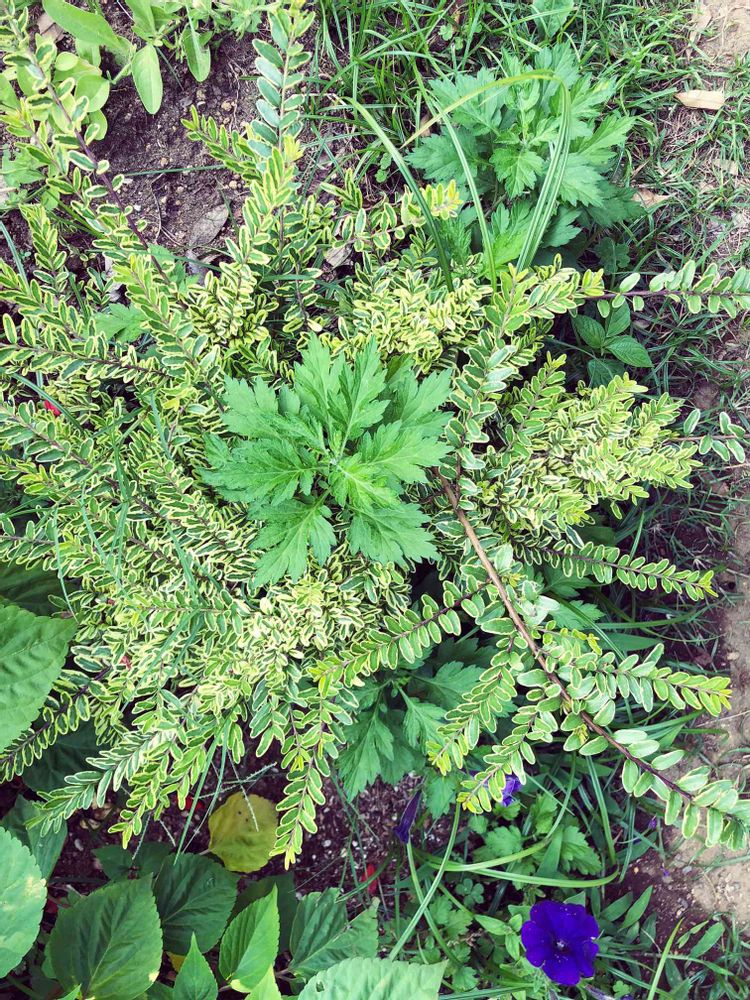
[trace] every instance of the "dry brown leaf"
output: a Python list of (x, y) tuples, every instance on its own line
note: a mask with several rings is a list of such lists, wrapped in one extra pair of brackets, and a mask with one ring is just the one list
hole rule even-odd
[(635, 192), (635, 199), (641, 203), (645, 209), (653, 208), (672, 197), (667, 194), (659, 194), (645, 188), (637, 188)]
[(333, 268), (337, 268), (347, 262), (352, 257), (352, 249), (350, 245), (344, 245), (329, 249), (324, 255), (324, 259), (329, 266)]
[(697, 9), (692, 23), (689, 38), (690, 42), (693, 43), (703, 34), (713, 19), (713, 11), (701, 3)]
[(704, 90), (696, 89), (682, 92), (677, 94), (677, 100), (684, 106), (688, 108), (704, 110), (717, 111), (725, 104), (726, 96), (723, 90)]
[(207, 246), (215, 239), (225, 224), (229, 216), (228, 206), (224, 204), (209, 209), (196, 219), (191, 229), (188, 242), (189, 247)]
[(45, 11), (40, 16), (37, 23), (37, 30), (40, 34), (44, 35), (47, 40), (56, 41), (62, 34), (62, 28), (59, 27)]
[(739, 165), (736, 161), (722, 157), (720, 157), (718, 161), (719, 167), (726, 173), (733, 177), (739, 177)]

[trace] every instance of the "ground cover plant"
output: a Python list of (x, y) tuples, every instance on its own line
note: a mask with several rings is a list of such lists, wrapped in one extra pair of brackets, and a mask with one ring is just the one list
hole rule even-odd
[[(16, 131), (17, 157), (32, 154), (39, 196), (17, 201), (32, 244), (27, 262), (0, 263), (0, 296), (7, 305), (0, 348), (0, 402), (2, 775), (38, 794), (6, 821), (7, 900), (20, 879), (33, 886), (21, 914), (9, 909), (6, 969), (22, 987), (104, 996), (98, 977), (112, 947), (127, 943), (132, 956), (109, 996), (215, 995), (218, 986), (254, 996), (438, 996), (554, 995), (683, 996), (715, 975), (721, 990), (737, 985), (709, 956), (724, 929), (688, 928), (679, 939), (686, 966), (667, 950), (655, 960), (648, 893), (608, 894), (614, 880), (670, 823), (710, 845), (745, 846), (750, 809), (735, 784), (686, 757), (683, 732), (700, 712), (716, 716), (730, 705), (727, 679), (681, 662), (652, 638), (634, 635), (611, 598), (664, 592), (683, 609), (715, 597), (711, 570), (642, 555), (627, 543), (640, 504), (662, 490), (689, 491), (703, 460), (744, 462), (745, 430), (735, 419), (709, 417), (631, 376), (652, 366), (633, 326), (655, 301), (694, 314), (734, 317), (750, 303), (749, 272), (687, 262), (648, 275), (613, 265), (601, 237), (591, 267), (541, 256), (551, 226), (597, 220), (565, 215), (565, 172), (592, 142), (601, 150), (586, 187), (618, 200), (604, 172), (632, 123), (615, 115), (598, 126), (571, 114), (576, 98), (600, 112), (591, 85), (547, 21), (537, 71), (568, 69), (554, 86), (529, 80), (502, 100), (503, 87), (474, 64), (426, 85), (441, 101), (436, 134), (459, 163), (489, 107), (499, 149), (538, 144), (536, 177), (498, 172), (490, 185), (454, 168), (418, 181), (376, 114), (355, 98), (350, 105), (393, 164), (392, 192), (366, 201), (358, 174), (343, 170), (309, 192), (301, 175), (309, 117), (304, 99), (314, 11), (294, 3), (275, 7), (254, 44), (259, 116), (246, 132), (228, 130), (193, 108), (184, 128), (247, 189), (242, 215), (217, 259), (204, 267), (147, 241), (118, 178), (97, 155), (89, 101), (56, 76), (57, 59), (6, 16), (1, 37), (19, 83), (34, 78), (32, 113)], [(282, 883), (250, 884), (238, 909), (234, 881), (216, 860), (139, 841), (176, 803), (193, 821), (209, 781), (211, 828), (225, 770), (260, 757), (275, 760), (286, 784), (270, 821), (244, 796), (251, 839), (263, 839), (260, 864), (235, 867), (214, 834), (208, 848), (230, 870), (253, 873), (274, 853), (293, 866), (335, 782), (351, 803), (378, 779), (394, 786), (415, 773), (421, 786), (388, 837), (387, 855), (345, 898), (333, 889), (300, 902), (318, 936), (300, 960), (304, 927), (274, 908)], [(108, 844), (100, 864), (112, 884), (61, 900), (61, 913), (34, 945), (55, 848), (70, 817), (117, 799), (109, 830), (135, 853)], [(169, 925), (170, 893), (197, 893), (206, 867), (212, 889), (196, 913), (214, 912), (217, 934), (202, 941), (201, 922)], [(96, 949), (70, 947), (83, 923), (101, 919), (109, 928)], [(498, 250), (502, 225), (515, 224), (513, 253)], [(18, 125), (19, 104), (7, 101), (9, 123)], [(176, 957), (165, 981), (163, 952)]]

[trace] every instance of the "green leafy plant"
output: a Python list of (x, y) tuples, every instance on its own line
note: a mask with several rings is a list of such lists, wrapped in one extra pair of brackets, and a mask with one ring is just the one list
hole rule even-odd
[[(353, 989), (349, 971), (353, 960), (363, 963), (361, 982), (350, 995), (366, 998), (365, 988), (383, 989), (396, 975), (422, 1000), (436, 1000), (445, 964), (440, 962), (427, 966), (378, 958), (378, 930), (375, 903), (350, 918), (344, 896), (336, 889), (310, 893), (297, 900), (291, 876), (272, 876), (250, 884), (238, 895), (238, 878), (212, 858), (190, 853), (174, 854), (161, 842), (142, 842), (135, 857), (113, 844), (95, 851), (109, 882), (85, 895), (72, 892), (56, 903), (57, 916), (50, 931), (34, 947), (45, 897), (44, 883), (28, 850), (15, 837), (0, 829), (4, 864), (0, 887), (4, 925), (0, 961), (4, 974), (26, 961), (17, 975), (28, 974), (38, 996), (62, 989), (69, 997), (95, 995), (106, 1000), (130, 1000), (142, 996), (191, 1000), (218, 996), (217, 974), (233, 991), (268, 1000), (281, 997), (274, 968), (279, 955), (289, 954), (281, 979), (294, 983), (295, 991), (317, 996), (322, 985), (333, 992)], [(178, 971), (171, 987), (158, 980), (166, 951)]]
[[(355, 693), (357, 705), (353, 713), (355, 720), (344, 732), (344, 746), (338, 761), (337, 769), (347, 796), (353, 799), (378, 778), (396, 786), (408, 772), (423, 771), (427, 741), (434, 740), (449, 711), (454, 710), (490, 665), (494, 651), (492, 646), (480, 646), (476, 639), (461, 638), (456, 640), (448, 639), (415, 662), (400, 661), (398, 667), (381, 676), (367, 678)], [(428, 769), (425, 774), (425, 802), (433, 816), (440, 816), (448, 810), (454, 799), (458, 783), (453, 776), (444, 777)]]
[(552, 148), (561, 141), (561, 122), (565, 117), (562, 87), (570, 93), (569, 148), (561, 173), (557, 209), (543, 235), (539, 248), (556, 250), (569, 244), (582, 230), (597, 225), (605, 228), (638, 214), (630, 192), (611, 183), (612, 168), (633, 124), (630, 118), (616, 111), (603, 116), (603, 108), (614, 92), (614, 86), (582, 72), (576, 54), (567, 42), (541, 46), (531, 64), (526, 64), (509, 51), (501, 53), (496, 71), (484, 67), (475, 74), (459, 73), (430, 81), (431, 102), (441, 128), (420, 138), (407, 160), (432, 182), (444, 182), (454, 177), (464, 198), (475, 191), (492, 214), (489, 227), (494, 263), (499, 266), (516, 260), (521, 252), (539, 194), (552, 163)]
[(14, 604), (9, 603), (0, 607), (0, 679), (2, 690), (0, 697), (0, 746), (7, 748), (37, 718), (53, 686), (60, 676), (64, 666), (70, 640), (75, 632), (75, 622), (34, 614)]
[(205, 80), (210, 72), (211, 62), (210, 42), (216, 35), (229, 31), (240, 34), (258, 29), (263, 8), (261, 4), (241, 4), (234, 0), (223, 0), (192, 4), (176, 0), (165, 3), (152, 3), (147, 0), (128, 0), (127, 5), (132, 16), (132, 31), (142, 45), (135, 44), (113, 30), (102, 12), (84, 10), (65, 0), (43, 0), (44, 11), (75, 39), (77, 45), (98, 52), (100, 47), (112, 53), (122, 67), (115, 78), (115, 83), (124, 76), (130, 75), (145, 109), (152, 114), (159, 110), (163, 95), (163, 85), (159, 54), (161, 47), (175, 52), (178, 58), (186, 61), (193, 76), (199, 81)]
[[(137, 0), (127, 3), (136, 43), (114, 31), (101, 9), (89, 10), (63, 0), (44, 0), (44, 12), (75, 40), (76, 52), (59, 51), (49, 35), (38, 35), (33, 43), (29, 36), (29, 10), (11, 0), (4, 0), (0, 8), (0, 43), (9, 71), (0, 83), (0, 106), (13, 135), (31, 139), (32, 130), (43, 122), (51, 134), (69, 135), (74, 128), (85, 132), (87, 143), (105, 136), (107, 125), (104, 109), (111, 86), (130, 76), (145, 109), (152, 115), (159, 110), (164, 94), (160, 52), (169, 52), (186, 63), (197, 81), (206, 80), (211, 68), (211, 42), (229, 32), (240, 35), (258, 29), (263, 5), (223, 0), (188, 5), (180, 0), (160, 3)], [(7, 186), (12, 190), (39, 177), (31, 175), (34, 159), (24, 151), (17, 155), (13, 169), (7, 171), (15, 183)], [(102, 51), (111, 54), (118, 66), (116, 74), (109, 76), (102, 67)], [(45, 79), (55, 100), (44, 100)], [(15, 80), (22, 94), (18, 97), (11, 82)]]
[(45, 885), (38, 867), (27, 847), (5, 830), (0, 830), (0, 849), (3, 861), (0, 881), (0, 975), (4, 976), (19, 963), (34, 942), (39, 929), (45, 898)]
[[(426, 482), (426, 470), (445, 458), (448, 446), (439, 439), (449, 416), (439, 412), (449, 393), (450, 372), (434, 374), (420, 383), (408, 368), (402, 367), (390, 378), (381, 363), (373, 339), (349, 366), (341, 355), (334, 361), (324, 345), (313, 338), (295, 369), (292, 386), (275, 393), (260, 376), (250, 388), (246, 383), (229, 383), (222, 420), (230, 430), (248, 440), (229, 449), (218, 437), (209, 444), (213, 467), (204, 478), (227, 499), (249, 504), (252, 518), (265, 523), (254, 544), (265, 551), (256, 568), (255, 586), (276, 582), (286, 576), (296, 583), (308, 568), (308, 549), (322, 566), (343, 537), (350, 553), (376, 562), (400, 564), (436, 555), (422, 511), (400, 498), (408, 485)], [(337, 514), (327, 504), (336, 503)]]
[[(726, 922), (713, 918), (674, 938), (668, 959), (655, 941), (656, 921), (664, 916), (650, 906), (653, 887), (635, 891), (623, 887), (621, 877), (635, 863), (657, 863), (663, 834), (655, 817), (649, 823), (630, 800), (623, 800), (612, 780), (616, 757), (587, 761), (551, 750), (540, 755), (535, 775), (523, 787), (514, 781), (503, 802), (459, 825), (456, 812), (447, 844), (430, 821), (430, 807), (413, 811), (409, 828), (396, 834), (405, 842), (407, 867), (393, 885), (394, 916), (386, 915), (383, 940), (393, 954), (418, 955), (430, 962), (445, 960), (445, 985), (459, 994), (486, 991), (531, 1000), (548, 1000), (551, 994), (572, 996), (583, 990), (587, 995), (617, 998), (645, 996), (655, 982), (683, 1000), (699, 992), (714, 998), (742, 995), (741, 960), (731, 969), (708, 957), (717, 942), (729, 947), (734, 937)], [(556, 900), (584, 908), (596, 922), (598, 955), (579, 991), (558, 987), (553, 976), (531, 964), (521, 931), (538, 901)]]
[[(351, 735), (361, 684), (420, 660), (446, 637), (472, 631), (492, 653), (452, 702), (410, 711), (412, 742), (458, 789), (458, 802), (471, 813), (491, 810), (511, 772), (522, 778), (549, 743), (583, 756), (619, 754), (625, 790), (650, 800), (689, 837), (702, 828), (708, 843), (741, 844), (748, 825), (748, 803), (704, 767), (673, 776), (681, 750), (667, 750), (629, 715), (661, 705), (719, 713), (729, 700), (726, 680), (670, 668), (656, 648), (642, 656), (604, 647), (584, 612), (559, 607), (549, 576), (668, 592), (695, 601), (711, 594), (711, 574), (624, 551), (596, 531), (603, 512), (616, 521), (653, 488), (688, 488), (702, 440), (678, 427), (679, 402), (665, 395), (652, 398), (626, 372), (597, 387), (567, 384), (564, 357), (544, 355), (552, 320), (593, 303), (605, 319), (616, 309), (641, 310), (650, 298), (732, 314), (750, 302), (750, 276), (687, 267), (643, 281), (633, 273), (607, 292), (601, 273), (564, 267), (502, 268), (488, 285), (481, 254), (448, 267), (439, 225), (460, 208), (454, 184), (417, 188), (367, 209), (353, 174), (316, 197), (299, 191), (302, 36), (311, 20), (296, 2), (269, 15), (274, 43), (255, 41), (267, 105), (247, 134), (230, 133), (193, 111), (187, 131), (248, 185), (240, 223), (220, 262), (203, 283), (167, 251), (146, 245), (105, 166), (82, 154), (54, 182), (69, 211), (111, 263), (85, 282), (66, 267), (62, 235), (41, 207), (25, 208), (37, 264), (27, 276), (0, 264), (0, 297), (11, 305), (0, 343), (0, 475), (36, 502), (24, 525), (0, 517), (0, 558), (55, 571), (71, 582), (67, 600), (77, 628), (70, 667), (53, 679), (40, 716), (5, 749), (0, 766), (5, 778), (21, 773), (62, 736), (92, 721), (97, 747), (64, 783), (43, 793), (42, 829), (122, 788), (127, 798), (113, 827), (127, 842), (176, 795), (181, 805), (220, 752), (236, 760), (277, 746), (288, 778), (274, 846), (291, 863), (314, 824), (324, 784)], [(140, 319), (140, 337), (119, 338), (102, 318), (113, 282)], [(365, 286), (380, 290), (381, 314), (373, 327), (356, 305)], [(428, 336), (394, 344), (393, 328), (405, 314)], [(324, 260), (353, 260), (354, 269), (321, 278)], [(743, 431), (730, 427), (724, 435), (741, 448)]]

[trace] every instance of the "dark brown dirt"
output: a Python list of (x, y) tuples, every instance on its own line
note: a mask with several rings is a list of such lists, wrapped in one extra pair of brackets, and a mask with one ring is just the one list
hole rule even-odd
[[(391, 851), (396, 859), (401, 857), (401, 850), (394, 836), (394, 828), (418, 784), (418, 778), (406, 777), (396, 788), (379, 781), (360, 796), (356, 806), (346, 802), (330, 780), (323, 785), (326, 803), (317, 813), (318, 833), (306, 837), (301, 855), (293, 870), (297, 891), (302, 892), (322, 890), (331, 886), (351, 889), (366, 877), (368, 866), (379, 867)], [(54, 900), (64, 897), (71, 887), (85, 893), (106, 882), (94, 852), (98, 847), (121, 842), (107, 831), (117, 815), (118, 802), (112, 799), (102, 807), (78, 812), (68, 823), (68, 836), (59, 861), (50, 880), (50, 918), (55, 914)], [(143, 841), (158, 841), (176, 848), (188, 826), (184, 847), (192, 852), (206, 852), (209, 845), (207, 817), (214, 801), (215, 783), (209, 779), (190, 819), (190, 809), (180, 810), (176, 803), (148, 825), (142, 837), (129, 843), (128, 849), (136, 855)], [(224, 781), (217, 797), (218, 804), (240, 787), (278, 802), (283, 794), (285, 779), (273, 766), (259, 776)], [(0, 812), (4, 815), (24, 788), (20, 780), (0, 788)], [(449, 824), (444, 820), (434, 825), (428, 835), (428, 843), (434, 851), (445, 841)], [(273, 858), (264, 868), (250, 876), (250, 880), (284, 872), (283, 859)], [(394, 880), (395, 869), (392, 863), (381, 879), (383, 889)]]
[(175, 66), (174, 77), (167, 77), (162, 107), (156, 116), (149, 115), (142, 106), (129, 82), (116, 90), (107, 106), (109, 128), (107, 136), (97, 147), (97, 152), (110, 160), (113, 173), (124, 173), (126, 180), (123, 195), (133, 207), (137, 217), (148, 219), (147, 238), (174, 250), (181, 251), (213, 243), (225, 221), (239, 215), (243, 196), (240, 181), (226, 170), (219, 169), (202, 145), (189, 140), (182, 122), (193, 106), (229, 129), (239, 129), (254, 118), (255, 87), (252, 81), (254, 52), (249, 38), (225, 41), (215, 56), (209, 80), (197, 84), (185, 67)]

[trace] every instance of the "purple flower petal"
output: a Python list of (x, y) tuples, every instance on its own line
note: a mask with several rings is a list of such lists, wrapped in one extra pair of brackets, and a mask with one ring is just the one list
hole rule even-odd
[(569, 985), (573, 986), (577, 985), (581, 977), (575, 958), (571, 955), (554, 955), (547, 960), (542, 967), (542, 971), (553, 981), (561, 985)]
[(559, 916), (559, 909), (562, 904), (552, 900), (541, 900), (533, 905), (530, 912), (530, 920), (547, 928), (553, 934), (556, 929), (556, 922)]
[(599, 950), (599, 945), (594, 941), (586, 940), (576, 952), (576, 961), (582, 978), (588, 978), (593, 977), (595, 971), (594, 964), (594, 960)]
[(513, 774), (509, 774), (506, 778), (505, 784), (501, 796), (501, 804), (505, 807), (510, 806), (514, 801), (515, 793), (522, 787), (522, 783), (518, 777)]
[(409, 801), (394, 831), (397, 838), (405, 844), (409, 843), (411, 836), (411, 829), (416, 819), (418, 813), (421, 800), (421, 792), (417, 792)]
[(595, 919), (580, 904), (556, 904), (555, 910), (550, 917), (559, 938), (571, 941), (595, 937), (599, 935), (599, 928)]
[(551, 933), (532, 921), (528, 921), (521, 927), (521, 939), (525, 949), (528, 961), (534, 966), (541, 967), (554, 949), (554, 939)]
[(536, 967), (540, 967), (551, 980), (561, 985), (576, 985), (582, 977), (588, 978), (594, 975), (594, 960), (600, 948), (594, 939), (599, 933), (598, 922), (579, 904), (568, 904), (552, 900), (541, 900), (531, 908), (529, 920), (522, 925), (521, 936), (528, 961)]

